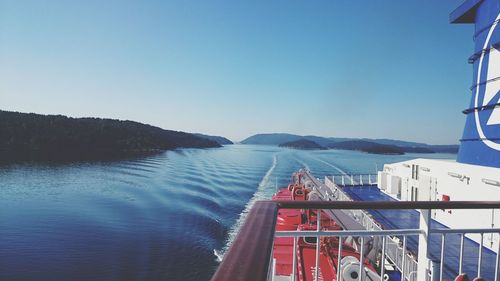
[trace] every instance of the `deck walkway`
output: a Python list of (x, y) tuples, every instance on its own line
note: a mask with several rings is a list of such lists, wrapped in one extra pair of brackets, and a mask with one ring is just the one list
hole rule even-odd
[[(414, 229), (419, 228), (419, 213), (415, 210), (368, 210), (374, 219), (382, 225), (384, 229)], [(446, 235), (444, 277), (448, 280), (453, 280), (458, 273), (460, 253), (460, 235)], [(343, 191), (349, 195), (354, 201), (395, 201), (395, 199), (384, 193), (377, 187), (373, 185), (367, 185), (361, 186), (347, 186), (341, 187)], [(479, 244), (470, 239), (466, 238), (464, 242), (464, 252), (463, 271), (467, 273), (471, 278), (477, 276), (477, 270), (479, 251)], [(496, 253), (484, 247), (483, 252), (481, 272), (482, 277), (486, 280), (495, 280), (494, 276), (495, 272)], [(439, 261), (441, 248), (441, 236), (436, 234), (431, 236), (431, 251), (430, 255), (433, 260)], [(408, 249), (417, 256), (418, 252), (418, 237), (409, 237), (407, 241)], [(445, 228), (447, 227), (435, 221), (431, 223), (431, 228)]]

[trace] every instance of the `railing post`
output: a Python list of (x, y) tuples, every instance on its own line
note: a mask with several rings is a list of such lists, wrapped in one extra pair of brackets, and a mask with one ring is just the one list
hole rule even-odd
[(360, 260), (359, 275), (360, 281), (364, 281), (364, 240), (365, 242), (364, 237), (365, 236), (361, 236), (361, 240), (360, 255)]
[(445, 255), (446, 239), (446, 235), (447, 234), (443, 233), (441, 235), (441, 249), (440, 262), (440, 266), (439, 273), (440, 277), (439, 280), (443, 280), (444, 273), (445, 259)]
[(431, 210), (421, 209), (420, 212), (420, 223), (419, 228), (424, 232), (419, 236), (418, 251), (418, 260), (417, 281), (427, 281), (427, 278), (431, 264), (429, 257), (429, 244), (430, 236)]
[(381, 261), (380, 266), (381, 264), (381, 280), (385, 279), (384, 278), (385, 270), (385, 264), (386, 246), (386, 237), (388, 236), (383, 236), (382, 241), (382, 248)]
[[(316, 266), (315, 271), (315, 281), (317, 281), (319, 280), (320, 268), (320, 263), (319, 259), (320, 253), (320, 236), (316, 237), (316, 251), (315, 262)], [(318, 209), (317, 212), (317, 232), (320, 232), (321, 230), (321, 209)]]
[(276, 259), (273, 258), (273, 255), (271, 255), (271, 262), (270, 260), (271, 268), (269, 270), (268, 276), (267, 280), (271, 280), (272, 281), (274, 278), (276, 271), (275, 273), (276, 263)]
[(478, 277), (481, 277), (482, 258), (483, 254), (483, 247), (484, 233), (481, 233), (481, 235), (479, 247), (478, 262), (478, 266), (477, 273)]
[(292, 281), (295, 281), (296, 279), (296, 273), (297, 255), (297, 237), (294, 237), (293, 249), (292, 256), (293, 254), (292, 269)]
[(499, 242), (497, 250), (496, 258), (495, 263), (495, 272), (494, 281), (498, 281), (499, 266), (500, 254), (500, 234), (499, 237)]
[(402, 263), (401, 270), (402, 268), (401, 277), (401, 281), (405, 281), (405, 274), (407, 274), (406, 269), (406, 260), (407, 256), (406, 251), (406, 241), (407, 235), (403, 236), (403, 240), (402, 259)]
[(462, 274), (463, 272), (463, 266), (464, 248), (464, 244), (465, 234), (462, 233), (460, 237), (460, 241), (461, 241), (460, 245), (460, 249), (459, 266), (459, 272), (457, 273)]
[(341, 275), (342, 273), (341, 263), (342, 257), (342, 245), (343, 241), (342, 240), (342, 236), (340, 236), (338, 237), (339, 245), (338, 250), (337, 267), (337, 277), (336, 281), (341, 281), (342, 279)]

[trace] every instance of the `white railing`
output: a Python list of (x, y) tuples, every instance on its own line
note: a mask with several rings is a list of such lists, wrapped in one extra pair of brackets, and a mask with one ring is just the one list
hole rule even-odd
[[(423, 231), (419, 229), (405, 230), (383, 230), (367, 211), (361, 210), (343, 210), (343, 212), (349, 215), (366, 229), (363, 235), (355, 235), (361, 238), (360, 249), (364, 249), (364, 237), (369, 236), (373, 243), (375, 248), (383, 250), (383, 257), (384, 265), (386, 259), (396, 268), (402, 273), (402, 281), (406, 280), (411, 281), (417, 280), (418, 263), (417, 255), (407, 249), (408, 236), (419, 236)], [(307, 171), (305, 171), (306, 178), (310, 180), (313, 185), (313, 189), (320, 193), (322, 200), (333, 201), (353, 201), (338, 185), (344, 183), (344, 185), (373, 185), (377, 183), (377, 175), (336, 175), (325, 178), (324, 183), (315, 178)], [(441, 260), (444, 261), (444, 246), (446, 242), (445, 235), (453, 233), (460, 234), (462, 238), (461, 240), (460, 263), (459, 267), (461, 273), (463, 262), (463, 251), (465, 234), (480, 233), (482, 242), (485, 233), (500, 233), (500, 229), (460, 229), (456, 230), (446, 229), (436, 229), (431, 233), (440, 233), (442, 236)], [(353, 231), (342, 231), (342, 234), (332, 235), (335, 237), (348, 237), (359, 232)], [(482, 247), (479, 247), (478, 273), (481, 274), (482, 252)], [(495, 281), (498, 281), (498, 273), (499, 259), (497, 253), (497, 261), (495, 267)], [(442, 280), (444, 262), (440, 262), (440, 280)], [(290, 237), (302, 237), (305, 232), (298, 232)], [(293, 233), (293, 232), (281, 232), (275, 237), (281, 237), (281, 235)], [(316, 231), (314, 236), (307, 234), (307, 236), (316, 237), (323, 236)], [(403, 235), (398, 235), (403, 232), (410, 232)]]
[[(404, 237), (401, 245), (401, 239), (394, 237), (386, 237), (384, 246), (379, 243), (375, 243), (378, 248), (386, 247), (386, 253), (387, 257), (393, 264), (397, 268), (402, 272), (412, 272), (416, 271), (418, 266), (416, 258), (414, 254), (407, 251), (405, 246), (404, 248), (402, 244), (406, 245), (406, 237)], [(383, 231), (379, 224), (375, 221), (369, 213), (363, 210), (345, 210), (344, 212), (348, 214), (362, 225), (366, 230)], [(325, 185), (332, 190), (333, 197), (329, 200), (348, 201), (353, 201), (350, 197), (335, 184), (335, 176), (330, 177), (325, 177)], [(407, 279), (410, 281), (416, 280), (411, 276)], [(337, 180), (341, 179), (342, 175), (338, 176)], [(351, 176), (345, 176), (345, 178), (351, 178)], [(327, 196), (324, 200), (328, 200)]]
[[(291, 237), (295, 242), (289, 244), (291, 256), (296, 256), (296, 250), (305, 245), (301, 239), (308, 237), (316, 237), (315, 242), (305, 241), (315, 249), (316, 255), (315, 261), (306, 271), (317, 275), (313, 279), (320, 279), (321, 270), (319, 260), (322, 242), (330, 243), (322, 237), (336, 237), (340, 243), (325, 244), (338, 248), (328, 250), (332, 255), (334, 269), (338, 280), (342, 280), (342, 271), (337, 265), (340, 256), (341, 264), (345, 261), (358, 277), (350, 276), (355, 280), (363, 280), (365, 272), (374, 280), (385, 280), (385, 275), (390, 269), (383, 266), (393, 264), (389, 259), (390, 246), (388, 242), (395, 237), (399, 237), (399, 243), (403, 251), (401, 257), (400, 280), (416, 280), (420, 281), (437, 280), (452, 280), (460, 273), (467, 271), (471, 279), (478, 276), (485, 280), (498, 280), (499, 268), (499, 251), (495, 252), (485, 249), (483, 245), (470, 240), (470, 235), (490, 235), (500, 236), (500, 228), (482, 229), (459, 229), (431, 228), (431, 211), (435, 209), (500, 209), (500, 201), (450, 201), (446, 202), (424, 201), (405, 202), (395, 201), (378, 201), (374, 202), (362, 201), (339, 201), (335, 202), (306, 200), (302, 201), (280, 200), (276, 201), (256, 201), (238, 234), (211, 281), (256, 280), (293, 280), (302, 273), (307, 273), (299, 265), (298, 257), (293, 259), (292, 269), (288, 276), (278, 275), (275, 267), (280, 261), (273, 261), (273, 242), (276, 237)], [(361, 210), (413, 210), (420, 210), (419, 226), (414, 229), (376, 230), (322, 230), (322, 211)], [(275, 225), (280, 209), (311, 210), (316, 212), (316, 229), (305, 231), (276, 231)], [(355, 254), (351, 251), (342, 251), (342, 245), (354, 246), (355, 241), (360, 240), (362, 245), (375, 238), (382, 240), (380, 254), (374, 263), (368, 254), (374, 253), (361, 246)], [(412, 259), (407, 250), (407, 243), (412, 236), (418, 236), (418, 261), (416, 270), (409, 270), (406, 264)], [(369, 270), (364, 272), (365, 260), (370, 261)], [(350, 259), (356, 261), (347, 261), (342, 255), (356, 255)], [(452, 239), (461, 237), (460, 243)], [(435, 238), (442, 238), (437, 242)], [(358, 257), (362, 261), (358, 264)], [(332, 251), (338, 251), (339, 255)]]
[[(500, 238), (500, 229), (496, 228), (482, 229), (445, 229), (441, 228), (439, 229), (433, 229), (432, 232), (434, 234), (441, 234), (441, 241), (440, 264), (440, 280), (444, 280), (443, 279), (445, 260), (445, 256), (446, 236), (454, 234), (456, 235), (460, 235), (460, 247), (459, 254), (460, 252), (459, 261), (459, 273), (463, 272), (464, 262), (464, 253), (466, 234), (479, 234), (481, 237), (478, 249), (477, 274), (480, 278), (483, 267), (483, 252), (486, 247), (482, 246), (484, 241), (484, 234), (493, 234), (498, 233)], [(494, 280), (497, 281), (499, 280), (499, 271), (500, 249), (500, 245), (497, 250), (496, 257), (494, 265), (495, 271), (494, 276)], [(488, 264), (489, 268), (493, 268), (491, 264)]]
[(376, 185), (377, 183), (377, 179), (378, 175), (376, 174), (336, 174), (338, 175), (334, 175), (328, 176), (329, 179), (337, 185), (342, 186), (348, 186), (359, 185), (363, 186), (370, 185)]
[[(338, 255), (336, 276), (338, 280), (343, 280), (341, 264), (342, 256), (342, 246), (344, 242), (353, 237), (359, 237), (362, 246), (365, 240), (370, 239), (378, 238), (382, 241), (380, 267), (380, 272), (378, 272), (379, 280), (387, 280), (385, 275), (385, 265), (391, 265), (396, 267), (401, 274), (401, 281), (408, 280), (444, 280), (445, 250), (446, 240), (446, 236), (451, 234), (460, 235), (461, 239), (460, 253), (460, 257), (458, 262), (459, 270), (456, 274), (463, 273), (462, 269), (464, 264), (464, 242), (466, 234), (480, 234), (482, 238), (486, 233), (495, 233), (500, 235), (500, 228), (490, 229), (447, 229), (440, 228), (436, 229), (429, 229), (427, 233), (424, 229), (373, 230), (365, 230), (359, 231), (343, 230), (339, 231), (335, 230), (289, 231), (275, 231), (275, 237), (290, 237), (294, 238), (293, 249), (292, 253), (293, 257), (292, 265), (293, 271), (291, 277), (292, 281), (296, 281), (296, 273), (297, 261), (295, 254), (299, 238), (304, 237), (316, 237), (316, 251), (315, 272), (321, 272), (318, 268), (320, 249), (317, 242), (323, 237), (336, 237), (339, 241)], [(439, 271), (420, 278), (417, 274), (419, 267), (427, 266), (426, 262), (412, 264), (410, 263), (416, 259), (407, 252), (406, 247), (408, 237), (425, 235), (429, 245), (431, 234), (441, 234), (441, 244), (439, 266)], [(477, 263), (477, 275), (481, 277), (481, 269), (486, 267), (495, 269), (494, 281), (498, 281), (499, 265), (500, 256), (497, 252), (495, 261), (485, 265), (482, 257), (483, 247), (478, 247), (479, 255)], [(364, 247), (360, 248), (359, 272), (360, 280), (364, 280), (364, 265), (366, 253), (363, 253)], [(317, 229), (321, 229), (321, 220), (318, 215), (317, 224)], [(401, 237), (400, 241), (392, 244), (390, 243), (396, 241), (393, 237)], [(318, 280), (319, 274), (315, 274), (315, 280)], [(426, 272), (431, 272), (431, 268), (426, 268)], [(322, 214), (321, 210), (317, 210), (317, 214)], [(388, 258), (393, 252), (392, 258)]]

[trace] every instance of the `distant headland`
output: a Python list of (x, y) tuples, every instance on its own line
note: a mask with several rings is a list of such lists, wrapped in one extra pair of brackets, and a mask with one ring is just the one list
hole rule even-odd
[(459, 145), (432, 145), (421, 143), (387, 139), (369, 139), (341, 138), (313, 136), (309, 135), (305, 136), (283, 133), (270, 133), (268, 134), (256, 134), (240, 142), (246, 144), (279, 145), (277, 146), (300, 149), (334, 149), (353, 150), (377, 154), (401, 155), (407, 153), (457, 153)]
[(92, 118), (73, 118), (60, 115), (45, 115), (30, 113), (9, 112), (0, 110), (0, 159), (4, 162), (16, 161), (47, 160), (96, 160), (113, 158), (117, 157), (122, 158), (156, 153), (179, 148), (214, 148), (222, 146), (219, 142), (230, 143), (226, 138), (168, 130), (132, 121), (126, 121), (110, 119)]
[[(214, 148), (233, 143), (225, 137), (168, 130), (137, 122), (111, 119), (91, 118), (73, 118), (60, 115), (46, 115), (5, 111), (0, 110), (0, 162), (49, 160), (96, 160), (133, 157), (157, 153), (178, 148)], [(364, 139), (311, 136), (304, 136), (280, 133), (254, 135), (242, 141), (243, 144), (257, 144), (274, 145), (295, 149), (312, 150), (335, 149), (354, 150), (378, 154), (433, 153), (457, 153), (459, 145), (436, 145), (387, 139)]]
[(221, 145), (229, 145), (234, 143), (230, 140), (224, 137), (220, 136), (215, 136), (207, 135), (199, 133), (194, 133), (194, 135), (211, 140), (216, 142)]
[(299, 139), (301, 140), (292, 141), (279, 144), (279, 147), (283, 147), (290, 148), (305, 150), (326, 150), (327, 148), (320, 145), (313, 141), (305, 139)]

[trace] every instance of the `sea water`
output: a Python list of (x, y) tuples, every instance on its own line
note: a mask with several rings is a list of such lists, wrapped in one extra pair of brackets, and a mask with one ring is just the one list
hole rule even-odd
[(254, 202), (258, 200), (269, 199), (278, 187), (287, 185), (293, 172), (301, 168), (307, 168), (320, 179), (327, 175), (347, 173), (374, 173), (382, 168), (383, 164), (418, 158), (432, 158), (455, 159), (453, 154), (410, 154), (394, 156), (369, 154), (360, 152), (336, 150), (316, 151), (302, 151), (271, 146), (229, 145), (221, 148), (207, 149), (181, 149), (143, 158), (118, 161), (0, 165), (0, 280), (155, 280), (209, 280)]

